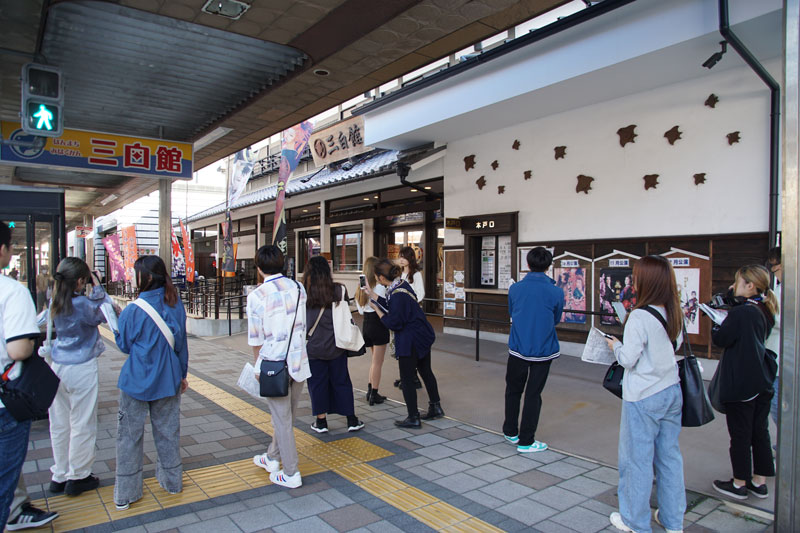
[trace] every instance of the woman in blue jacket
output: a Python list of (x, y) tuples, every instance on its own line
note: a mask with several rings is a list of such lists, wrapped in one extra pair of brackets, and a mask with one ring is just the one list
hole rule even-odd
[[(180, 396), (187, 388), (188, 353), (185, 328), (186, 316), (183, 305), (161, 259), (153, 255), (139, 258), (134, 266), (137, 284), (140, 289), (139, 299), (124, 309), (119, 318), (119, 331), (115, 333), (117, 345), (121, 351), (130, 355), (121, 369), (118, 385), (120, 389), (116, 476), (114, 494), (114, 500), (118, 510), (127, 509), (130, 504), (142, 498), (143, 492), (142, 478), (143, 436), (146, 417), (150, 415), (155, 444), (158, 455), (156, 478), (164, 490), (174, 494), (182, 491), (182, 465), (180, 453)], [(172, 337), (173, 347), (157, 323), (145, 309), (149, 305), (163, 321)]]
[(431, 368), (431, 347), (435, 339), (435, 334), (418, 303), (416, 295), (408, 281), (401, 279), (401, 269), (387, 259), (382, 259), (375, 266), (375, 274), (377, 282), (388, 288), (386, 298), (374, 299), (374, 293), (370, 293), (371, 299), (370, 304), (375, 310), (384, 325), (395, 333), (395, 353), (398, 359), (403, 394), (408, 410), (408, 418), (394, 422), (396, 426), (406, 428), (421, 428), (420, 414), (417, 408), (417, 396), (414, 381), (417, 371), (422, 379), (429, 397), (429, 410), (422, 420), (431, 420), (445, 415), (441, 408), (437, 382)]

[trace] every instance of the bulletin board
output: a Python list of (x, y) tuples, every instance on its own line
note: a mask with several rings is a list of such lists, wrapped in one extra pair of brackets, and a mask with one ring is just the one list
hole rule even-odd
[(674, 269), (680, 298), (680, 305), (685, 317), (685, 326), (691, 343), (695, 344), (710, 345), (711, 320), (699, 310), (698, 303), (710, 301), (712, 295), (711, 264), (710, 257), (690, 252), (673, 247), (667, 252), (660, 254), (669, 260)]
[(564, 293), (564, 312), (557, 326), (560, 329), (566, 329), (580, 331), (588, 331), (592, 323), (592, 316), (577, 311), (591, 311), (591, 286), (592, 278), (591, 274), (592, 260), (586, 257), (566, 251), (553, 259), (553, 278), (556, 282), (556, 286)]
[[(636, 295), (633, 286), (632, 272), (634, 264), (640, 257), (623, 251), (615, 250), (613, 252), (597, 258), (592, 262), (592, 307), (594, 311), (614, 313), (613, 302), (621, 302), (624, 306), (629, 313), (636, 304)], [(622, 325), (616, 316), (594, 316), (593, 325), (605, 332), (619, 336), (624, 332)]]
[(445, 316), (460, 317), (466, 317), (465, 304), (455, 302), (466, 300), (465, 292), (466, 280), (464, 249), (446, 249), (444, 252), (444, 284), (443, 297), (445, 301), (443, 307)]

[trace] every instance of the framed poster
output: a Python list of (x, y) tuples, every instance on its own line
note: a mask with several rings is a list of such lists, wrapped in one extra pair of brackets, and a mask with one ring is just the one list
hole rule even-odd
[(620, 251), (615, 249), (612, 253), (596, 258), (592, 264), (593, 276), (593, 310), (604, 315), (594, 316), (594, 325), (604, 331), (618, 335), (622, 333), (622, 324), (616, 314), (613, 304), (617, 301), (621, 303), (626, 311), (630, 312), (636, 304), (636, 293), (633, 286), (633, 266), (639, 256)]
[[(529, 251), (536, 247), (542, 245), (535, 245), (531, 246), (517, 246), (518, 254), (518, 266), (519, 280), (530, 271), (527, 262), (527, 255)], [(551, 254), (555, 255), (555, 246), (544, 246)], [(545, 273), (551, 278), (554, 276), (553, 271), (553, 267), (551, 264), (551, 268)]]
[(444, 274), (444, 286), (443, 297), (446, 301), (444, 307), (444, 316), (465, 317), (465, 304), (458, 302), (465, 300), (465, 288), (464, 249), (444, 249), (444, 262), (443, 266)]
[(512, 272), (512, 247), (510, 235), (498, 236), (497, 263), (497, 267), (498, 289), (507, 290), (511, 284)]
[(590, 315), (580, 311), (591, 311), (589, 303), (591, 299), (591, 259), (570, 252), (566, 252), (553, 259), (553, 273), (557, 288), (561, 289), (564, 295), (564, 308), (559, 325), (567, 329), (588, 330), (591, 323)]
[(711, 300), (711, 264), (710, 257), (680, 249), (672, 247), (669, 251), (661, 254), (669, 260), (673, 267), (679, 294), (681, 308), (684, 314), (684, 322), (690, 343), (710, 345), (711, 320), (699, 311), (698, 304)]

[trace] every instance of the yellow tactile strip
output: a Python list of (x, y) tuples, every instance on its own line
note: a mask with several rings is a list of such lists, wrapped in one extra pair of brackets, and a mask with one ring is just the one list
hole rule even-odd
[[(300, 460), (299, 469), (304, 476), (331, 470), (375, 496), (436, 530), (452, 532), (503, 531), (439, 499), (371, 466), (367, 462), (390, 456), (391, 452), (359, 438), (348, 438), (326, 443), (296, 428), (294, 429)], [(113, 486), (107, 486), (72, 498), (61, 495), (35, 501), (34, 505), (59, 512), (59, 519), (53, 522), (54, 531), (68, 531), (225, 495), (265, 486), (270, 483), (267, 474), (249, 459), (185, 471), (183, 478), (183, 492), (173, 495), (163, 490), (154, 478), (145, 478), (143, 498), (124, 511), (117, 511), (113, 502)], [(194, 375), (189, 375), (191, 389), (266, 433), (272, 433), (271, 417), (267, 412)], [(102, 335), (113, 342), (110, 332), (101, 327)]]

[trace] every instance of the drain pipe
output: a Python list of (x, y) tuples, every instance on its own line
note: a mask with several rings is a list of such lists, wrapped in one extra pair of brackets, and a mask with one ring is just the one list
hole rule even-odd
[(750, 67), (756, 74), (770, 89), (770, 152), (769, 156), (770, 166), (769, 224), (769, 247), (777, 246), (777, 222), (779, 195), (780, 191), (779, 170), (780, 114), (780, 86), (764, 67), (752, 54), (732, 31), (729, 25), (729, 17), (728, 0), (719, 0), (719, 31), (722, 36)]

